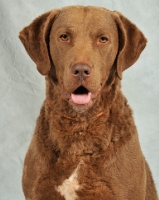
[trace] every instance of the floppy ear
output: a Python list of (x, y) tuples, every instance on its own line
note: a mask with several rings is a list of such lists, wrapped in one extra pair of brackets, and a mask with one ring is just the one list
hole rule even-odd
[(25, 48), (27, 52), (34, 62), (36, 63), (38, 71), (43, 75), (47, 75), (48, 74), (51, 67), (51, 62), (49, 53), (48, 49), (49, 43), (49, 35), (51, 27), (52, 24), (55, 19), (56, 16), (59, 11), (60, 10), (53, 10), (42, 15), (35, 19), (30, 25), (26, 27), (20, 32), (19, 37)]
[(115, 20), (118, 28), (119, 42), (119, 50), (117, 60), (117, 72), (120, 79), (122, 79), (122, 72), (128, 68), (135, 63), (135, 62), (139, 57), (143, 49), (145, 48), (147, 40), (146, 39), (141, 31), (131, 22), (121, 14), (120, 13), (115, 11), (114, 14)]

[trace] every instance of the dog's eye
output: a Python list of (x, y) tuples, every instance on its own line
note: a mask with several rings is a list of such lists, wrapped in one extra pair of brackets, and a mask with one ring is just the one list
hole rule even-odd
[(59, 38), (61, 39), (61, 41), (68, 42), (69, 40), (69, 38), (67, 34), (62, 34), (62, 36), (61, 34)]
[(106, 43), (108, 40), (108, 38), (104, 36), (103, 36), (99, 38), (99, 42), (102, 43)]

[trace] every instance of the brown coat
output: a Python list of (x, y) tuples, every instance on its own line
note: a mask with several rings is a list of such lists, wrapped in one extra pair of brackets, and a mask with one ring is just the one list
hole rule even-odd
[(54, 10), (44, 14), (36, 19), (28, 26), (20, 32), (20, 38), (30, 56), (36, 64), (38, 71), (46, 77), (46, 99), (42, 106), (33, 137), (25, 159), (23, 175), (23, 189), (26, 200), (30, 200), (131, 200), (158, 200), (157, 195), (151, 173), (142, 153), (139, 142), (136, 128), (130, 107), (127, 102), (120, 89), (120, 83), (122, 76), (122, 72), (133, 64), (138, 58), (146, 44), (146, 39), (139, 29), (121, 14), (97, 7), (70, 6), (58, 10)]

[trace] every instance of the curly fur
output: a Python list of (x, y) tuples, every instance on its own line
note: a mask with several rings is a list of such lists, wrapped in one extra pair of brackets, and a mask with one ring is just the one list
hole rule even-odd
[[(146, 44), (146, 40), (141, 32), (129, 21), (119, 13), (115, 12), (114, 13), (102, 8), (77, 6), (75, 7), (67, 7), (60, 10), (54, 10), (43, 15), (38, 18), (30, 25), (21, 31), (20, 37), (27, 51), (37, 65), (38, 70), (46, 76), (46, 98), (50, 103), (44, 102), (37, 120), (35, 131), (25, 159), (23, 175), (23, 191), (27, 200), (91, 200), (95, 199), (108, 200), (158, 200), (157, 195), (151, 173), (143, 155), (140, 147), (137, 130), (134, 121), (132, 111), (126, 99), (121, 91), (121, 76), (122, 71), (129, 67), (136, 61)], [(54, 40), (54, 30), (57, 25), (56, 20), (65, 18), (76, 9), (81, 13), (87, 10), (84, 14), (92, 12), (94, 14), (101, 12), (103, 16), (108, 15), (108, 20), (114, 20), (113, 34), (118, 33), (119, 40), (116, 45), (119, 48), (113, 52), (111, 61), (105, 73), (103, 68), (99, 69), (100, 64), (96, 70), (101, 72), (105, 78), (100, 91), (92, 106), (86, 108), (80, 112), (79, 108), (75, 109), (62, 95), (62, 89), (63, 79), (68, 73), (65, 68), (60, 68), (60, 61), (66, 66), (72, 58), (78, 55), (73, 53), (69, 58), (61, 55), (57, 45), (51, 45)], [(93, 82), (96, 73), (85, 82), (86, 86)], [(69, 87), (73, 88), (76, 83), (75, 80), (71, 79), (74, 84)], [(40, 48), (34, 48), (39, 44)], [(69, 115), (70, 119), (64, 117)], [(41, 42), (38, 41), (41, 37)], [(129, 41), (130, 37), (133, 40)]]

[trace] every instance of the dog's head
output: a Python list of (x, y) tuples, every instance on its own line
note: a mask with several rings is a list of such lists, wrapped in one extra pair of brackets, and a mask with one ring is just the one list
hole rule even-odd
[(94, 102), (101, 90), (109, 79), (112, 69), (115, 70), (117, 76), (121, 79), (122, 77), (122, 72), (133, 64), (138, 58), (146, 44), (146, 40), (144, 36), (136, 26), (118, 12), (109, 11), (103, 8), (95, 7), (72, 6), (48, 12), (34, 20), (30, 25), (23, 29), (20, 33), (20, 38), (30, 56), (36, 64), (39, 72), (44, 75), (48, 75), (52, 71), (54, 81), (61, 86), (62, 95), (76, 111), (82, 111), (93, 105)]

